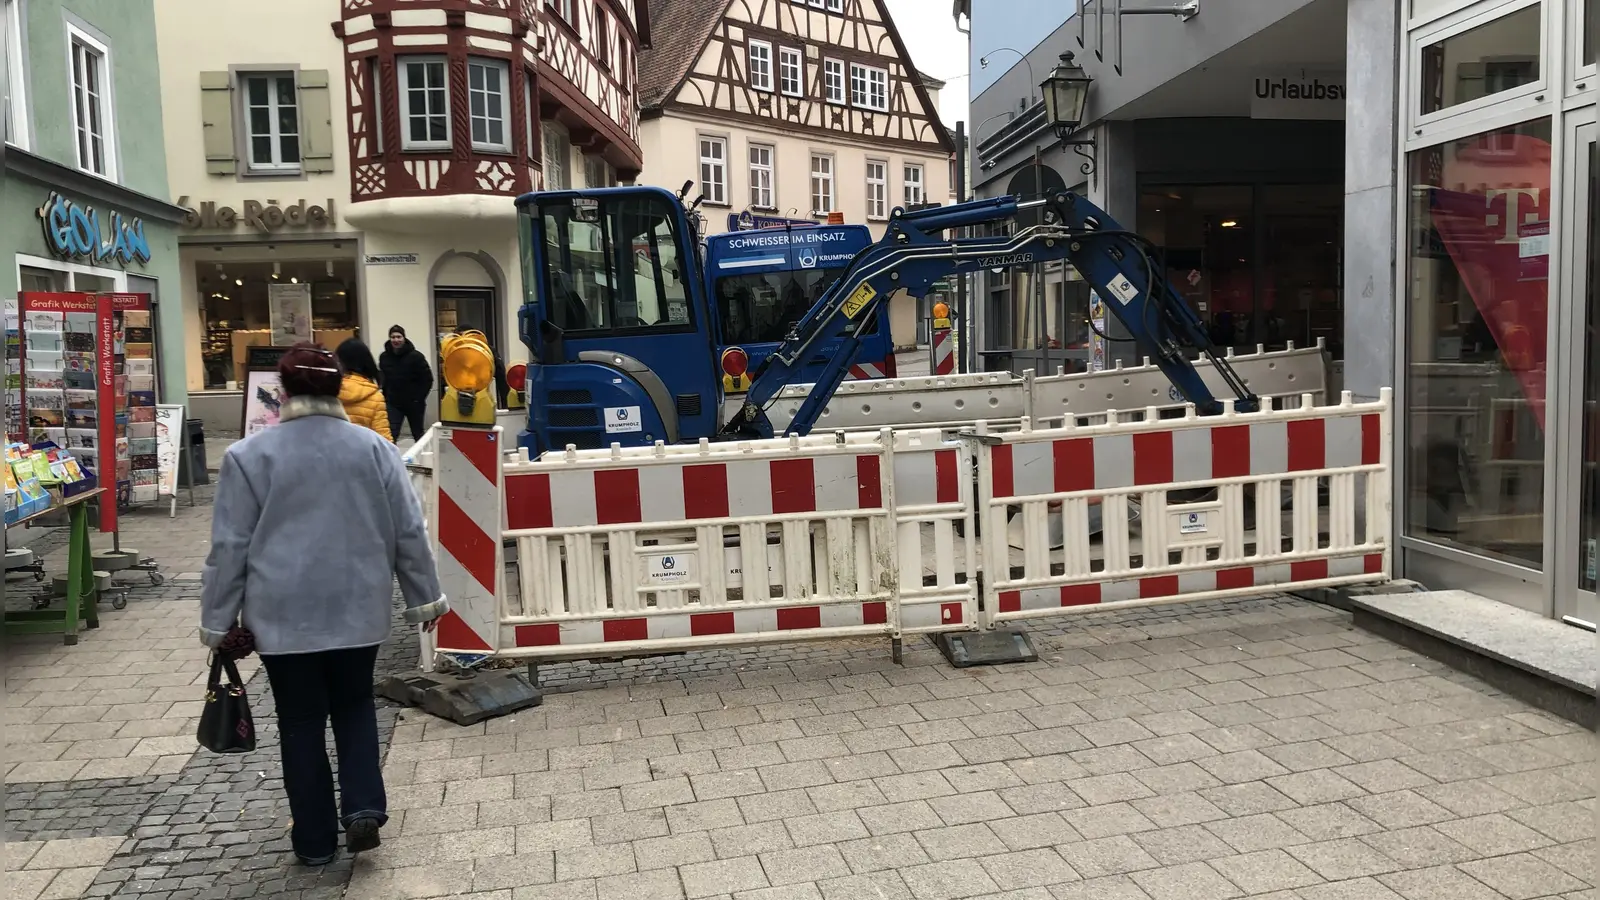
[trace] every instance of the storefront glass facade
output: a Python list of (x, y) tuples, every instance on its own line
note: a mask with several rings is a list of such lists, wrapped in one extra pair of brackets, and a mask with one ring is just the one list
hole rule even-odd
[(1403, 537), (1402, 571), (1432, 587), (1472, 589), (1545, 614), (1595, 620), (1596, 453), (1594, 299), (1594, 70), (1591, 31), (1595, 0), (1413, 0), (1403, 67), (1403, 188), (1396, 204), (1404, 226), (1398, 293), (1404, 305), (1400, 320), (1398, 511)]
[(321, 259), (203, 261), (195, 262), (194, 276), (199, 295), (200, 348), (204, 390), (235, 390), (244, 377), (248, 346), (273, 344), (274, 307), (284, 312), (284, 296), (309, 294), (311, 338), (332, 349), (345, 339), (358, 335), (357, 266), (354, 256), (329, 256)]

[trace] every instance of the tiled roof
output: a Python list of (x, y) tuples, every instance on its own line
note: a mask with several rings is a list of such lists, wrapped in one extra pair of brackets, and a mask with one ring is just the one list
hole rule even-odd
[(650, 13), (651, 47), (639, 53), (638, 70), (640, 105), (645, 109), (660, 106), (680, 83), (702, 51), (713, 29), (726, 10), (730, 0), (651, 0), (649, 7)]

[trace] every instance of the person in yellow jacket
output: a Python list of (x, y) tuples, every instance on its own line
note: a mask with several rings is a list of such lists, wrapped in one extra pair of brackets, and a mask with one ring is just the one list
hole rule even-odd
[(393, 440), (385, 401), (380, 389), (380, 374), (373, 355), (364, 343), (351, 337), (339, 345), (336, 352), (343, 374), (339, 398), (348, 418), (352, 423), (371, 429), (389, 441)]

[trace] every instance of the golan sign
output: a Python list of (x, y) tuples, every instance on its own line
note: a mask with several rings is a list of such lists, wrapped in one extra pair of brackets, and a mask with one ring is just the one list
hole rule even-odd
[(46, 248), (54, 255), (65, 260), (83, 260), (94, 264), (114, 260), (124, 266), (133, 263), (146, 264), (152, 259), (142, 220), (136, 217), (125, 218), (119, 213), (112, 211), (108, 220), (102, 220), (100, 212), (92, 207), (79, 205), (53, 191), (36, 211), (41, 221)]

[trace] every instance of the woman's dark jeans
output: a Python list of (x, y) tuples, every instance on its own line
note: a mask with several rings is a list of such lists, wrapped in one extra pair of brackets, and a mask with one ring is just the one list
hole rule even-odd
[[(373, 683), (377, 646), (302, 654), (262, 656), (274, 697), (280, 735), (284, 780), (293, 819), (291, 838), (294, 851), (306, 861), (331, 857), (338, 850), (340, 826), (362, 817), (375, 818), (381, 825), (387, 821), (385, 789), (382, 780)], [(335, 802), (333, 777), (326, 749), (326, 728), (331, 717), (338, 759), (339, 803)]]

